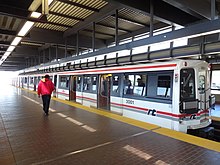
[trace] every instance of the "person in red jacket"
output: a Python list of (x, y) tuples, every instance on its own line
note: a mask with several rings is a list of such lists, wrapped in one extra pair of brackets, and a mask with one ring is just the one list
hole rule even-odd
[(41, 94), (42, 98), (43, 104), (43, 109), (45, 113), (45, 115), (48, 115), (50, 102), (51, 96), (52, 93), (54, 89), (54, 85), (52, 81), (48, 78), (50, 78), (49, 75), (45, 75), (43, 79), (41, 79), (38, 85), (38, 95), (39, 99)]

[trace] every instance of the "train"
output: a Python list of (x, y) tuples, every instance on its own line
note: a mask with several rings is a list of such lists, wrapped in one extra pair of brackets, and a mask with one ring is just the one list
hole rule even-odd
[(54, 91), (53, 96), (62, 99), (71, 101), (90, 107), (94, 107), (103, 110), (109, 111), (113, 113), (137, 120), (157, 125), (159, 126), (186, 133), (190, 130), (195, 130), (208, 127), (211, 123), (210, 112), (215, 102), (215, 98), (211, 95), (210, 84), (210, 67), (207, 62), (200, 60), (194, 60), (176, 59), (174, 60), (160, 61), (148, 63), (138, 63), (126, 65), (99, 67), (73, 70), (38, 73), (39, 72), (24, 73), (20, 74), (16, 79), (14, 83), (16, 86), (30, 90), (37, 91), (37, 86), (39, 81), (45, 74), (49, 74), (55, 85), (56, 90)]

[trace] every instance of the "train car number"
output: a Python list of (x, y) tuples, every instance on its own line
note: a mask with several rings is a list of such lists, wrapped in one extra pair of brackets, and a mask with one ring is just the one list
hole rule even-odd
[(134, 101), (132, 100), (126, 100), (126, 104), (134, 104)]

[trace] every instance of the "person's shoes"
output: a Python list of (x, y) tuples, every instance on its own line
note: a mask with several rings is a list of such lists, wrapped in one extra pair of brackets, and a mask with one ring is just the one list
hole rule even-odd
[(47, 112), (45, 112), (45, 116), (48, 116), (50, 114)]

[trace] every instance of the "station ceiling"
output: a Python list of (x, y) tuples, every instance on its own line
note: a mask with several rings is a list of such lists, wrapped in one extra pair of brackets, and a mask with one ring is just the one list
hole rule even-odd
[[(117, 42), (130, 37), (148, 32), (153, 28), (155, 30), (177, 25), (185, 27), (201, 22), (213, 19), (213, 11), (215, 16), (218, 16), (220, 2), (216, 0), (215, 11), (211, 10), (211, 0), (137, 0), (139, 1), (128, 0), (47, 0), (51, 3), (48, 8), (42, 8), (42, 4), (43, 0), (1, 0), (0, 7), (0, 59), (1, 59), (27, 20), (35, 23), (27, 34), (21, 40), (10, 55), (4, 61), (0, 66), (0, 71), (15, 71), (47, 62), (52, 61), (58, 58), (64, 58), (71, 56), (77, 52), (90, 51), (94, 49), (104, 48), (115, 42), (117, 32)], [(33, 11), (42, 13), (39, 19), (30, 17)], [(118, 28), (116, 32), (116, 24), (118, 24)]]

